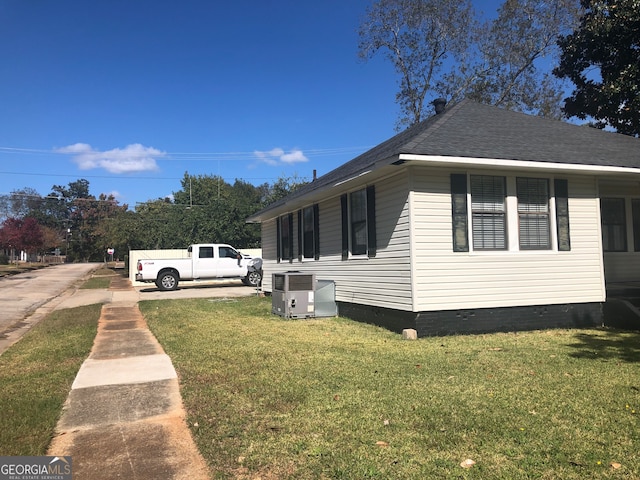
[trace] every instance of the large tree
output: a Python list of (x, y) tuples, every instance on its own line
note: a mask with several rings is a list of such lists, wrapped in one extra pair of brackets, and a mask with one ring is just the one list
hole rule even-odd
[(26, 186), (25, 188), (11, 191), (8, 195), (0, 196), (0, 219), (13, 218), (23, 218), (30, 215), (33, 211), (38, 209), (42, 202), (42, 198), (38, 192), (34, 189)]
[(258, 246), (260, 242), (260, 231), (258, 225), (248, 225), (244, 220), (262, 207), (262, 189), (244, 181), (236, 179), (232, 186), (221, 177), (206, 175), (193, 176), (185, 173), (182, 182), (182, 190), (174, 193), (174, 205), (182, 211), (181, 218), (185, 244), (204, 242), (211, 242), (228, 243), (240, 248), (250, 248)]
[(548, 61), (559, 53), (556, 41), (558, 35), (568, 32), (576, 25), (579, 9), (578, 0), (506, 0), (497, 11), (497, 17), (484, 21), (467, 0), (378, 0), (368, 11), (359, 31), (360, 36), (359, 55), (366, 60), (381, 51), (392, 62), (400, 78), (400, 87), (395, 97), (402, 110), (398, 126), (415, 124), (426, 117), (425, 106), (435, 97), (443, 97), (451, 102), (466, 97), (473, 98), (481, 102), (519, 111), (554, 117), (560, 117), (561, 89), (560, 81), (551, 75)]
[(73, 239), (73, 259), (87, 261), (99, 261), (105, 257), (107, 248), (114, 248), (114, 245), (110, 244), (111, 239), (105, 236), (106, 225), (113, 219), (127, 210), (127, 205), (119, 205), (112, 195), (100, 194), (97, 199), (92, 196), (76, 199), (70, 216)]
[[(481, 102), (517, 111), (557, 118), (561, 116), (560, 110), (563, 91), (563, 86), (546, 65), (560, 54), (556, 41), (560, 34), (571, 31), (577, 23), (579, 15), (579, 5), (577, 0), (506, 0), (498, 10), (498, 16), (482, 26), (476, 39), (477, 55), (470, 56), (473, 62), (457, 91), (450, 92), (454, 100), (464, 95)], [(451, 82), (455, 89), (456, 82)]]
[(5, 220), (0, 227), (0, 247), (14, 251), (24, 251), (28, 253), (34, 253), (42, 247), (43, 243), (43, 233), (42, 229), (36, 220), (30, 217), (24, 218), (16, 218), (12, 217)]
[(569, 117), (577, 117), (581, 119), (593, 118), (596, 127), (603, 128), (608, 126), (623, 134), (640, 136), (640, 0), (581, 0), (585, 11), (578, 27), (572, 34), (562, 37), (559, 42), (562, 52), (559, 65), (553, 72), (559, 77), (571, 80), (576, 85), (571, 95), (565, 99), (564, 113)]
[(447, 61), (462, 62), (468, 50), (474, 27), (474, 14), (470, 0), (378, 0), (368, 9), (365, 17), (359, 28), (359, 56), (366, 60), (381, 52), (393, 65), (400, 78), (396, 101), (400, 105), (401, 115), (398, 123), (399, 127), (418, 123), (424, 116), (425, 101), (428, 93), (432, 92), (445, 71)]

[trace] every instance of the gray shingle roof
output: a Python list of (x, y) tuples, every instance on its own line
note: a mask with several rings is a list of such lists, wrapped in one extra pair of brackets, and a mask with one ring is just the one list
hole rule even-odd
[(273, 209), (293, 198), (298, 198), (373, 168), (377, 162), (385, 160), (393, 161), (397, 155), (406, 154), (531, 161), (615, 167), (640, 168), (640, 139), (584, 126), (579, 126), (556, 120), (528, 115), (474, 102), (469, 100), (448, 107), (443, 113), (432, 116), (400, 133), (303, 187), (285, 199), (266, 208), (263, 212)]

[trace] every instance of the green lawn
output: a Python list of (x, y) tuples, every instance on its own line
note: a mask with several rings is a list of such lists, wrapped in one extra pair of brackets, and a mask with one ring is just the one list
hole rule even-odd
[(112, 278), (121, 275), (114, 270), (110, 268), (105, 267), (101, 267), (93, 272), (91, 277), (84, 282), (80, 289), (105, 289), (109, 288)]
[[(452, 478), (497, 479), (640, 479), (640, 334), (603, 330), (557, 330), (522, 333), (441, 337), (404, 341), (396, 333), (344, 319), (288, 320), (270, 315), (270, 299), (253, 297), (236, 300), (171, 300), (140, 302), (150, 327), (172, 359), (181, 379), (181, 390), (194, 436), (216, 479), (232, 478), (293, 479), (407, 479)], [(468, 458), (477, 463), (469, 469), (460, 465)]]
[(17, 343), (0, 355), (0, 455), (6, 456), (25, 455), (31, 456), (44, 455), (51, 440), (64, 403), (80, 366), (89, 354), (96, 334), (101, 304), (55, 311), (33, 328)]

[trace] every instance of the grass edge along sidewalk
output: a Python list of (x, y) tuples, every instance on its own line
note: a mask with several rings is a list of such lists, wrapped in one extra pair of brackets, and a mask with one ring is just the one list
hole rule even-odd
[(519, 333), (424, 338), (411, 343), (386, 330), (343, 319), (287, 320), (270, 314), (270, 299), (251, 297), (240, 299), (161, 300), (140, 302), (141, 311), (178, 371), (184, 401), (193, 435), (215, 478), (310, 479), (388, 479), (443, 478), (528, 479), (640, 478), (640, 384), (640, 334), (607, 330), (556, 330)]
[(34, 456), (45, 455), (72, 384), (82, 363), (90, 353), (97, 330), (97, 325), (101, 310), (101, 303), (74, 308), (54, 311), (25, 334), (23, 338), (0, 356), (0, 426), (0, 456)]

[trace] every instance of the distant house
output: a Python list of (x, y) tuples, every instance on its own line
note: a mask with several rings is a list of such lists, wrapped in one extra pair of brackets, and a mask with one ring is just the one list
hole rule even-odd
[(510, 111), (465, 100), (402, 132), (247, 219), (261, 224), (265, 291), (271, 291), (271, 273), (291, 271), (314, 272), (318, 278), (335, 281), (336, 298), (341, 316), (381, 325), (396, 331), (414, 327), (420, 335), (536, 329), (540, 328), (601, 325), (607, 282), (640, 281), (640, 139)]

